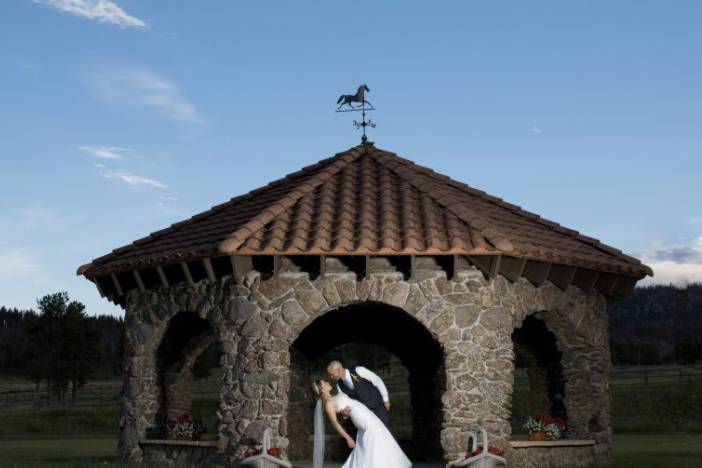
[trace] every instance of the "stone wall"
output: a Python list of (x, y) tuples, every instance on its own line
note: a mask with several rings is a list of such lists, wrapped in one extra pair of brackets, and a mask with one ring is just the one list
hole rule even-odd
[[(465, 452), (468, 430), (483, 424), (495, 442), (505, 447), (511, 435), (510, 418), (514, 363), (512, 332), (530, 314), (542, 320), (556, 337), (566, 383), (564, 402), (568, 411), (569, 437), (595, 439), (593, 460), (602, 464), (611, 458), (610, 402), (606, 301), (597, 291), (586, 294), (573, 286), (563, 292), (548, 282), (537, 288), (523, 278), (512, 284), (500, 276), (488, 281), (476, 270), (461, 272), (455, 281), (449, 281), (439, 269), (405, 281), (400, 273), (375, 274), (359, 280), (351, 273), (332, 273), (311, 282), (306, 273), (286, 273), (266, 279), (251, 271), (239, 285), (226, 278), (214, 283), (201, 282), (189, 288), (186, 284), (141, 293), (133, 290), (128, 293), (126, 306), (125, 389), (121, 420), (120, 455), (127, 461), (142, 461), (144, 456), (138, 442), (164, 423), (157, 418), (161, 393), (154, 356), (171, 317), (188, 310), (209, 321), (223, 348), (223, 373), (218, 434), (220, 451), (234, 461), (244, 449), (243, 443), (260, 439), (266, 426), (274, 430), (274, 445), (287, 447), (291, 431), (300, 430), (302, 414), (289, 418), (288, 403), (301, 398), (298, 379), (291, 383), (291, 344), (308, 325), (327, 312), (349, 305), (371, 302), (400, 309), (421, 323), (441, 347), (444, 355), (444, 389), (441, 399), (440, 440), (445, 459), (454, 459)], [(519, 457), (513, 466), (530, 466)]]
[(594, 446), (560, 446), (556, 447), (533, 447), (513, 449), (513, 453), (511, 458), (512, 466), (523, 468), (555, 468), (566, 467), (570, 468), (591, 466), (595, 463), (596, 453)]

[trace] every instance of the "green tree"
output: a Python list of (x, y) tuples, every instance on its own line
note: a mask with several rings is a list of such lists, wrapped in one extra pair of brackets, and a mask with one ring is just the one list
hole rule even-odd
[(46, 295), (37, 301), (40, 314), (30, 332), (30, 358), (25, 375), (36, 383), (43, 381), (47, 383), (47, 398), (50, 402), (53, 393), (60, 401), (65, 401), (69, 385), (71, 388), (71, 401), (75, 401), (77, 389), (84, 385), (92, 370), (97, 349), (96, 334), (92, 323), (84, 313), (84, 305), (76, 301), (70, 301), (68, 294), (63, 292)]

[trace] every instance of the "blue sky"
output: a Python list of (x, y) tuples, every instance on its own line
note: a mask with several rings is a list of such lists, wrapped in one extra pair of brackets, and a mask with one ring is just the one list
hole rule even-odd
[(90, 314), (122, 312), (99, 297), (89, 282), (75, 275), (76, 267), (117, 247), (358, 143), (361, 135), (350, 125), (355, 115), (334, 113), (336, 98), (367, 82), (377, 128), (368, 132), (375, 144), (643, 258), (657, 272), (655, 282), (702, 281), (702, 59), (702, 3), (697, 1), (479, 2), (360, 1), (350, 2), (187, 2), (144, 0), (6, 0), (0, 8), (0, 305), (29, 308), (41, 295), (61, 289), (86, 304)]

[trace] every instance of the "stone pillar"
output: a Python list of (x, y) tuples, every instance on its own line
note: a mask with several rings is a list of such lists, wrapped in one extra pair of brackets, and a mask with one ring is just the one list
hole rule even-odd
[(123, 384), (120, 421), (120, 432), (118, 444), (118, 455), (121, 460), (129, 462), (140, 462), (143, 456), (138, 442), (147, 436), (148, 432), (153, 431), (161, 397), (156, 375), (156, 350), (153, 342), (157, 332), (154, 322), (154, 318), (150, 316), (144, 317), (144, 311), (150, 307), (149, 298), (132, 292), (128, 294), (125, 315), (125, 327), (123, 373)]
[(564, 404), (567, 412), (567, 437), (578, 439), (594, 439), (596, 443), (594, 450), (596, 464), (606, 464), (611, 462), (612, 454), (611, 407), (612, 409), (611, 391), (609, 382), (611, 363), (608, 340), (608, 321), (605, 298), (597, 292), (593, 292), (586, 296), (581, 291), (572, 287), (560, 297), (568, 300), (561, 302), (553, 299), (551, 311), (536, 314), (557, 337), (557, 342), (562, 355), (561, 361), (565, 386)]
[(229, 424), (229, 429), (225, 429), (226, 435), (230, 437), (230, 456), (235, 460), (245, 449), (247, 444), (260, 443), (264, 430), (270, 427), (273, 431), (273, 445), (287, 448), (287, 440), (282, 434), (286, 429), (282, 423), (284, 410), (286, 406), (289, 374), (289, 356), (286, 343), (271, 334), (272, 314), (263, 310), (255, 300), (257, 294), (231, 297), (226, 309), (231, 330), (227, 339), (226, 349), (233, 348), (225, 355), (233, 357), (231, 369), (227, 371), (227, 384), (222, 396), (223, 404), (222, 410), (225, 423)]

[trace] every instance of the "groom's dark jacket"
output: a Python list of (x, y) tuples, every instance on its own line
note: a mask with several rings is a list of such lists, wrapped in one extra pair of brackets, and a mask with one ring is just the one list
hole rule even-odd
[(389, 428), (390, 422), (390, 416), (384, 405), (383, 399), (377, 388), (369, 381), (360, 376), (356, 371), (356, 366), (349, 369), (353, 383), (353, 388), (349, 387), (344, 379), (339, 379), (337, 383), (342, 392), (351, 398), (359, 401), (366, 406)]

